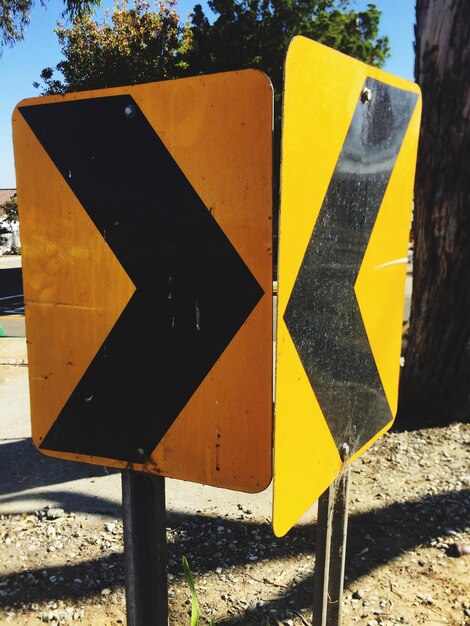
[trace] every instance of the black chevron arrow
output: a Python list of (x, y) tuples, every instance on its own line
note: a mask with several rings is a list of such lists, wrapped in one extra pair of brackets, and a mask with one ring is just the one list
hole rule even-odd
[(353, 117), (284, 314), (284, 319), (308, 378), (338, 448), (344, 443), (349, 444), (351, 452), (357, 451), (393, 419), (369, 343), (354, 290), (354, 286), (379, 209), (417, 100), (417, 95), (368, 78), (362, 88), (370, 90), (371, 99), (363, 98), (358, 101)]
[[(21, 107), (21, 113), (51, 159), (92, 220), (136, 287), (136, 291), (74, 391), (42, 443), (44, 449), (93, 455), (132, 462), (141, 462), (151, 453), (264, 294), (262, 289), (132, 98), (124, 95)], [(102, 289), (112, 289), (112, 285), (103, 285)], [(55, 219), (45, 214), (43, 219)]]

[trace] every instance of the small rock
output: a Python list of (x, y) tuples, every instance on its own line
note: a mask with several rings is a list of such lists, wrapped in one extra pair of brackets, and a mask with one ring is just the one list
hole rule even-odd
[(449, 548), (448, 552), (449, 556), (459, 557), (466, 556), (470, 555), (470, 544), (462, 543), (457, 543), (449, 546)]
[(359, 600), (364, 598), (366, 594), (365, 595), (365, 590), (361, 588), (360, 588), (353, 592), (352, 597), (354, 599), (355, 599)]
[(47, 510), (46, 516), (48, 520), (53, 520), (61, 518), (65, 516), (65, 512), (63, 509), (59, 508), (51, 508)]
[(423, 604), (428, 605), (433, 605), (434, 603), (434, 599), (430, 595), (418, 593), (417, 596), (418, 599), (422, 601)]

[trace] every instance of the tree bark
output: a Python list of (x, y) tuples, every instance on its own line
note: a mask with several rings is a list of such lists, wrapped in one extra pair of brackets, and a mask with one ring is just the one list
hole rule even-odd
[(454, 421), (468, 421), (470, 414), (470, 103), (470, 0), (416, 0), (415, 79), (422, 89), (423, 107), (416, 176), (413, 230), (414, 246), (413, 288), (410, 321), (410, 330), (400, 388), (400, 399), (397, 423), (410, 426), (414, 423), (445, 424)]

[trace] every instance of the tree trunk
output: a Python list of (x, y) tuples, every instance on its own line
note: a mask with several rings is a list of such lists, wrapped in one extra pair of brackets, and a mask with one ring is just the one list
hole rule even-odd
[(444, 424), (454, 421), (468, 421), (470, 414), (470, 108), (470, 0), (416, 0), (415, 79), (422, 89), (423, 109), (416, 178), (413, 230), (414, 246), (413, 288), (410, 321), (410, 331), (400, 389), (400, 399), (397, 423), (407, 427), (417, 423)]

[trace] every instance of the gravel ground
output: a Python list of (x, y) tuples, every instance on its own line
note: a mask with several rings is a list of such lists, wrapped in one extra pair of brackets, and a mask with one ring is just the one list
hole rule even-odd
[[(353, 465), (351, 475), (350, 510), (343, 624), (382, 626), (401, 624), (444, 624), (470, 626), (470, 469), (469, 465), (470, 425), (457, 423), (447, 427), (388, 433)], [(212, 617), (218, 625), (257, 625), (292, 626), (311, 624), (315, 543), (315, 526), (297, 526), (283, 538), (274, 537), (268, 520), (258, 518), (240, 505), (238, 516), (212, 518), (200, 513), (167, 520), (170, 625), (190, 625), (190, 593), (183, 576), (181, 557), (186, 555), (194, 575), (204, 624)], [(29, 624), (112, 626), (126, 623), (125, 610), (122, 521), (83, 515), (48, 507), (28, 514), (0, 516), (0, 624)]]

